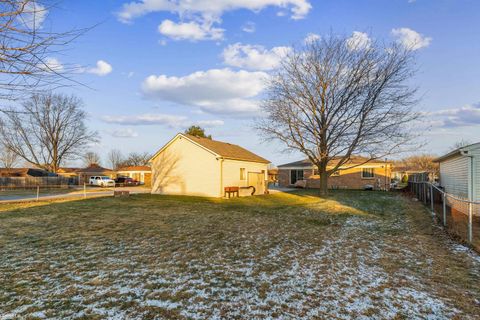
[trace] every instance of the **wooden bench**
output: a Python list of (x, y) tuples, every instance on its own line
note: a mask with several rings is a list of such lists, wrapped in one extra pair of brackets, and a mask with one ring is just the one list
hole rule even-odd
[(231, 196), (232, 195), (238, 197), (239, 197), (239, 187), (233, 186), (229, 186), (231, 187), (225, 187), (224, 190), (224, 197), (227, 197), (227, 194), (229, 199)]
[(114, 197), (129, 197), (129, 191), (125, 190), (121, 190), (123, 191), (114, 191)]

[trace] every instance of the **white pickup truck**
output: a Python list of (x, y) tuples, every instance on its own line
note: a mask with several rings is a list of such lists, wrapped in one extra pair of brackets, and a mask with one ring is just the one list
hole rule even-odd
[(89, 180), (89, 184), (91, 185), (103, 187), (114, 187), (115, 185), (115, 181), (109, 177), (107, 176), (91, 176)]

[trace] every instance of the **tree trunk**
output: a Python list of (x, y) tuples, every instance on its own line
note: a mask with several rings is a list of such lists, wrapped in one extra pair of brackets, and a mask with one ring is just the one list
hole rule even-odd
[(319, 166), (320, 184), (320, 195), (323, 196), (327, 195), (328, 193), (328, 175), (326, 171), (326, 168), (323, 168), (323, 171)]

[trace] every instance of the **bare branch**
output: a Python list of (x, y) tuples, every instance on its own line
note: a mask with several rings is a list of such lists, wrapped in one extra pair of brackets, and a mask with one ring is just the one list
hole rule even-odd
[(322, 192), (326, 193), (328, 177), (334, 172), (349, 166), (350, 160), (354, 155), (363, 155), (366, 162), (411, 149), (415, 142), (411, 127), (420, 115), (412, 110), (416, 102), (416, 89), (408, 84), (415, 73), (414, 64), (414, 53), (396, 44), (386, 46), (378, 42), (372, 42), (369, 47), (359, 48), (347, 45), (347, 38), (330, 35), (308, 43), (304, 46), (295, 50), (283, 60), (282, 67), (271, 79), (268, 84), (267, 97), (262, 106), (266, 116), (258, 121), (257, 126), (267, 140), (277, 140), (282, 142), (288, 150), (296, 150), (302, 152), (320, 171)]
[(98, 140), (98, 134), (87, 129), (85, 122), (87, 115), (82, 109), (83, 103), (78, 97), (59, 94), (48, 93), (33, 95), (30, 99), (25, 101), (18, 112), (10, 110), (0, 110), (0, 138), (8, 149), (22, 159), (31, 164), (49, 171), (56, 172), (63, 162), (69, 160), (78, 159), (80, 155), (89, 144)]

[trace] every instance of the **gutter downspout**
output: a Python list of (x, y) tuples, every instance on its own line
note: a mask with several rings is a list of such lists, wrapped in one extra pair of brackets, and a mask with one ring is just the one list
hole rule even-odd
[(474, 174), (474, 158), (473, 156), (468, 154), (468, 151), (461, 150), (461, 154), (466, 157), (470, 158), (469, 167), (469, 179), (468, 184), (469, 188), (468, 193), (468, 197), (470, 202), (468, 204), (468, 239), (469, 243), (472, 243), (473, 239), (473, 206), (472, 202), (474, 201), (474, 194), (473, 190), (474, 186), (474, 178), (473, 180)]
[(469, 179), (468, 184), (469, 188), (468, 193), (468, 200), (470, 201), (474, 201), (474, 156), (467, 153), (469, 152), (461, 149), (461, 155), (470, 158), (468, 172)]
[(220, 187), (219, 194), (220, 192), (220, 197), (223, 197), (223, 188), (224, 190), (223, 183), (223, 165), (224, 159), (222, 158), (218, 158), (216, 159), (220, 161)]

